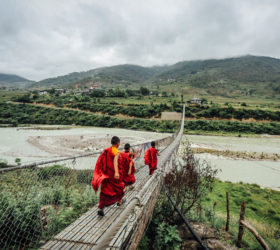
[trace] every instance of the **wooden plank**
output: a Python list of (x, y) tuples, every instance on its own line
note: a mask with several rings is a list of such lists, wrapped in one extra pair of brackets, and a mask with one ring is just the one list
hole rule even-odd
[(58, 246), (63, 245), (64, 242), (62, 241), (58, 241), (58, 240), (55, 242), (57, 243), (50, 247), (52, 248), (49, 249), (59, 249), (60, 247)]
[(56, 240), (52, 240), (48, 241), (45, 245), (40, 248), (42, 249), (51, 249), (51, 247), (55, 245), (57, 242)]
[(75, 236), (71, 238), (71, 235), (69, 235), (71, 239), (71, 240), (75, 240), (84, 241), (85, 235), (87, 239), (87, 233), (89, 232), (94, 233), (93, 228), (101, 229), (100, 228), (104, 227), (104, 226), (108, 220), (112, 220), (112, 218), (115, 218), (111, 215), (114, 213), (114, 209), (113, 208), (109, 210), (109, 214), (108, 212), (105, 217), (97, 218), (98, 219), (93, 221), (89, 224), (87, 224), (87, 229), (86, 227), (82, 234), (78, 234)]
[(58, 250), (60, 249), (67, 250), (65, 249), (70, 249), (73, 245), (73, 243), (69, 242), (64, 242), (64, 244), (62, 244), (58, 249), (57, 247)]

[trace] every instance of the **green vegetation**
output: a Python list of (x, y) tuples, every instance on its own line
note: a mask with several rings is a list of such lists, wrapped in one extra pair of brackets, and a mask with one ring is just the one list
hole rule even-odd
[(46, 180), (50, 179), (57, 176), (62, 176), (68, 172), (69, 172), (69, 169), (63, 166), (59, 165), (55, 165), (45, 168), (39, 169), (37, 174), (41, 179)]
[[(245, 220), (255, 227), (272, 249), (277, 250), (280, 243), (280, 193), (269, 189), (264, 189), (255, 184), (233, 183), (216, 180), (213, 190), (203, 197), (201, 204), (197, 204), (188, 213), (187, 218), (191, 221), (196, 221), (205, 223), (211, 227), (216, 229), (221, 240), (229, 244), (236, 245), (238, 230), (238, 224), (241, 202), (246, 202)], [(162, 223), (165, 223), (165, 230), (172, 230), (172, 244), (176, 245), (180, 245), (180, 240), (178, 240), (178, 231), (182, 222), (179, 222), (176, 227), (169, 223), (163, 222), (167, 220), (166, 216), (175, 213), (165, 194), (163, 192), (157, 201), (151, 222), (149, 227), (139, 246), (139, 249), (151, 249), (151, 242), (160, 242), (164, 245), (165, 240), (162, 238), (166, 235), (159, 237), (157, 233)], [(242, 241), (244, 249), (262, 249), (259, 244), (249, 231), (245, 229), (245, 233)], [(230, 219), (229, 235), (225, 233), (226, 215), (226, 191), (229, 191), (230, 209), (231, 221)], [(217, 205), (213, 206), (214, 202)]]
[[(230, 207), (231, 219), (230, 232), (234, 237), (233, 244), (237, 238), (238, 228), (238, 224), (237, 224), (239, 217), (241, 203), (244, 201), (246, 204), (245, 220), (255, 227), (258, 231), (268, 242), (272, 249), (278, 249), (280, 242), (280, 215), (280, 192), (262, 188), (255, 184), (251, 184), (224, 182), (217, 180), (214, 187), (213, 192), (209, 193), (202, 201), (202, 208), (212, 208), (214, 203), (216, 200), (216, 211), (209, 211), (205, 210), (201, 216), (197, 216), (195, 212), (192, 213), (193, 218), (199, 219), (205, 221), (219, 230), (223, 230), (225, 225), (226, 217), (226, 200), (225, 195), (226, 191), (229, 191)], [(243, 242), (247, 249), (261, 249), (259, 245), (245, 228), (245, 236)], [(215, 217), (210, 218), (210, 214)]]
[(3, 89), (5, 88), (0, 88), (0, 103), (2, 102), (11, 101), (13, 99), (18, 97), (19, 96), (23, 95), (27, 91), (17, 90), (12, 91), (8, 90)]
[(280, 192), (265, 188), (261, 188), (258, 184), (246, 184), (241, 182), (239, 183), (224, 182), (216, 180), (213, 192), (209, 193), (207, 197), (204, 198), (202, 204), (208, 206), (213, 205), (214, 201), (217, 201), (216, 211), (225, 214), (226, 212), (226, 200), (225, 195), (226, 191), (229, 191), (230, 201), (230, 207), (231, 213), (237, 217), (239, 216), (241, 203), (244, 201), (246, 204), (246, 210), (245, 219), (253, 222), (254, 221), (259, 223), (258, 227), (259, 226), (264, 223), (266, 224), (267, 228), (272, 227), (277, 227), (280, 231)]
[(10, 74), (6, 74), (0, 73), (0, 87), (3, 88), (10, 88), (8, 89), (14, 88), (18, 89), (19, 88), (26, 88), (32, 85), (33, 82), (29, 80), (19, 76)]
[(92, 112), (100, 112), (104, 114), (113, 115), (121, 114), (133, 117), (146, 118), (150, 118), (154, 116), (160, 117), (161, 113), (165, 110), (169, 108), (167, 105), (136, 105), (126, 106), (120, 105), (100, 104), (96, 104), (88, 102), (80, 102), (75, 104), (75, 103), (67, 105), (67, 107), (75, 108)]
[[(16, 126), (19, 124), (36, 124), (69, 125), (73, 124), (85, 126), (115, 127), (139, 130), (143, 130), (165, 132), (170, 132), (175, 131), (178, 126), (178, 121), (165, 121), (142, 119), (126, 119), (104, 115), (98, 115), (74, 110), (64, 109), (49, 108), (25, 104), (0, 103), (0, 124), (12, 124)], [(187, 130), (222, 132), (220, 131), (230, 132), (260, 134), (264, 133), (271, 134), (280, 134), (280, 124), (273, 122), (266, 123), (262, 122), (255, 123), (253, 122), (225, 121), (211, 120), (190, 120), (186, 122), (185, 126), (186, 132)]]
[(280, 79), (279, 70), (280, 60), (268, 57), (246, 56), (241, 57), (217, 60), (191, 61), (180, 62), (167, 68), (167, 69), (152, 79), (150, 80), (153, 84), (170, 85), (174, 88), (180, 86), (181, 88), (185, 87), (200, 95), (204, 94), (208, 95), (232, 98), (249, 96), (250, 97), (261, 97), (268, 96), (279, 99), (279, 83)]
[[(17, 96), (18, 97), (12, 99), (17, 102), (30, 103), (36, 103), (51, 104), (58, 107), (66, 107), (95, 112), (112, 115), (120, 114), (129, 116), (143, 118), (160, 117), (162, 111), (173, 111), (182, 112), (182, 103), (175, 97), (171, 97), (162, 99), (162, 97), (152, 96), (146, 97), (149, 93), (149, 89), (141, 87), (140, 90), (132, 90), (128, 89), (124, 90), (117, 89), (110, 89), (106, 91), (102, 90), (95, 90), (79, 96), (69, 93), (61, 96), (54, 94), (43, 96), (39, 96), (36, 91)], [(201, 99), (205, 103), (202, 105), (190, 105), (186, 107), (186, 117), (200, 119), (200, 118), (213, 119), (217, 118), (222, 119), (232, 119), (241, 120), (252, 119), (257, 121), (261, 120), (274, 121), (280, 121), (280, 110), (272, 110), (262, 109), (259, 107), (249, 107), (243, 103), (238, 107), (235, 107), (228, 103), (221, 105), (216, 103), (208, 104), (206, 99)], [(141, 100), (137, 99), (135, 100), (131, 97), (140, 97)], [(148, 103), (144, 104), (142, 99), (146, 99)]]
[(2, 159), (0, 159), (0, 168), (4, 168), (9, 167), (8, 162), (6, 160)]
[(42, 169), (37, 169), (27, 170), (29, 169), (18, 170), (1, 174), (0, 189), (0, 249), (37, 248), (40, 240), (47, 240), (52, 236), (59, 232), (74, 221), (81, 215), (97, 203), (97, 197), (92, 190), (91, 185), (92, 171), (72, 170), (60, 165), (53, 165), (55, 166), (46, 167)]
[(56, 77), (43, 80), (35, 84), (34, 87), (72, 87), (76, 85), (76, 84), (80, 84), (84, 86), (89, 85), (94, 81), (96, 81), (102, 84), (112, 84), (121, 83), (126, 86), (136, 83), (141, 83), (145, 81), (154, 75), (161, 71), (165, 69), (165, 67), (154, 67), (148, 68), (135, 65), (116, 65), (118, 66), (107, 67), (95, 69), (84, 72), (76, 72), (63, 76)]
[(75, 125), (89, 126), (112, 127), (127, 128), (127, 129), (155, 131), (164, 132), (172, 132), (176, 130), (179, 124), (178, 121), (163, 121), (143, 119), (123, 119), (115, 117), (103, 115), (97, 115), (80, 111), (60, 109), (49, 108), (25, 104), (20, 104), (0, 103), (0, 124), (47, 124), (58, 125), (56, 124), (66, 125), (77, 124)]
[[(280, 121), (280, 111), (274, 111), (257, 109), (253, 109), (235, 108), (231, 106), (227, 107), (222, 107), (216, 104), (210, 105), (212, 106), (205, 105), (187, 106), (186, 109), (186, 117), (205, 118), (211, 118), (232, 119), (236, 119), (240, 120), (245, 119), (250, 119), (252, 118), (256, 120), (257, 120)], [(181, 108), (177, 107), (176, 107), (176, 111), (177, 111)]]
[[(229, 244), (236, 245), (238, 230), (238, 222), (241, 203), (246, 202), (245, 220), (255, 227), (272, 249), (277, 250), (280, 243), (280, 192), (275, 191), (268, 189), (264, 189), (255, 184), (251, 184), (224, 182), (216, 180), (212, 191), (202, 198), (201, 203), (198, 203), (188, 212), (187, 217), (190, 221), (196, 221), (204, 223), (217, 230), (220, 240), (224, 241)], [(177, 222), (176, 227), (170, 223), (170, 215), (176, 215), (172, 207), (165, 194), (162, 192), (156, 204), (150, 225), (139, 246), (139, 249), (151, 249), (151, 243), (153, 243), (154, 249), (158, 249), (155, 244), (161, 243), (164, 247), (159, 249), (167, 249), (172, 243), (174, 247), (179, 247), (181, 241), (178, 234), (182, 221)], [(245, 228), (245, 233), (242, 241), (244, 249), (262, 249), (254, 237)], [(226, 191), (229, 191), (230, 209), (231, 220), (230, 221), (229, 234), (225, 234), (226, 214)], [(162, 229), (162, 223), (165, 227), (165, 235), (157, 233)], [(168, 230), (172, 231), (170, 239), (170, 234), (166, 233)], [(170, 240), (169, 245), (164, 242)], [(163, 239), (168, 236), (168, 240)], [(217, 205), (213, 206), (214, 202)]]
[(223, 132), (221, 131), (233, 133), (232, 132), (247, 134), (262, 134), (267, 133), (265, 134), (279, 135), (280, 133), (280, 124), (275, 122), (263, 123), (265, 122), (244, 122), (234, 121), (212, 120), (188, 120), (185, 124), (185, 129), (189, 130), (202, 131)]

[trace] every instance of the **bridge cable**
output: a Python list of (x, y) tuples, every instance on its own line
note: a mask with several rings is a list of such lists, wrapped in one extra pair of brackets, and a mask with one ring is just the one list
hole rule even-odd
[(163, 187), (163, 188), (169, 200), (180, 216), (183, 220), (185, 224), (191, 233), (194, 237), (195, 239), (201, 246), (204, 250), (209, 250), (205, 244), (204, 244), (199, 236), (193, 229), (191, 225), (186, 218), (182, 213), (170, 195), (169, 192), (165, 186), (164, 184)]

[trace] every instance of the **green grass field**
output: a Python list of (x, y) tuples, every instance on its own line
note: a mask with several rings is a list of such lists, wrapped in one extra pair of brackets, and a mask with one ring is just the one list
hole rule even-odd
[[(277, 249), (280, 244), (280, 192), (269, 189), (263, 188), (255, 184), (233, 183), (216, 180), (213, 191), (208, 194), (209, 195), (202, 200), (202, 208), (212, 208), (215, 201), (217, 203), (213, 218), (205, 216), (205, 220), (212, 226), (220, 230), (225, 230), (226, 214), (226, 191), (230, 192), (229, 193), (230, 214), (231, 218), (230, 231), (233, 237), (230, 243), (234, 245), (237, 238), (238, 230), (238, 223), (241, 203), (246, 202), (245, 220), (257, 229), (257, 230), (273, 249)], [(246, 249), (261, 249), (260, 245), (252, 235), (245, 228), (245, 233), (243, 241)]]

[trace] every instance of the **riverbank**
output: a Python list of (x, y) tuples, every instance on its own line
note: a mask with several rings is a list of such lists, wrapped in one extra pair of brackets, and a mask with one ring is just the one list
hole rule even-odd
[(280, 191), (280, 185), (279, 181), (280, 177), (280, 163), (279, 165), (280, 139), (278, 136), (246, 137), (219, 136), (199, 135), (184, 135), (182, 142), (182, 144), (190, 142), (193, 152), (198, 160), (209, 162), (213, 168), (218, 170), (217, 178), (223, 181), (229, 181), (237, 183), (241, 182), (246, 183), (257, 184), (264, 188), (269, 188)]
[[(110, 146), (110, 140), (112, 136), (116, 135), (120, 137), (122, 146), (126, 143), (135, 144), (158, 139), (171, 135), (167, 133), (158, 133), (143, 131), (136, 131), (123, 129), (113, 128), (84, 127), (76, 126), (49, 126), (39, 126), (37, 125), (34, 127), (1, 128), (0, 129), (0, 135), (1, 139), (0, 144), (0, 159), (6, 160), (8, 164), (15, 164), (15, 158), (21, 158), (21, 164), (52, 159), (67, 156), (73, 156), (95, 151)], [(92, 157), (88, 161), (80, 159), (77, 167), (82, 168), (89, 168), (95, 162), (96, 158)]]
[(196, 154), (209, 154), (213, 155), (226, 157), (232, 159), (237, 159), (256, 160), (266, 160), (279, 161), (280, 159), (280, 154), (274, 153), (274, 154), (251, 152), (236, 151), (222, 150), (218, 150), (206, 148), (193, 148), (193, 153)]

